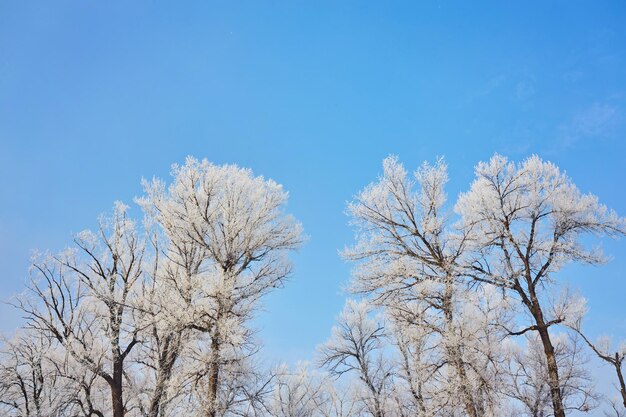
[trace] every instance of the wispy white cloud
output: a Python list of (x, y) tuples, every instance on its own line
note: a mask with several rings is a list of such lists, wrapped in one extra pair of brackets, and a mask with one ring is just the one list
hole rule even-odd
[(474, 95), (477, 97), (483, 97), (489, 95), (503, 85), (507, 79), (507, 76), (504, 74), (500, 74), (491, 78), (483, 85), (478, 88)]
[(531, 72), (524, 70), (517, 70), (510, 74), (500, 73), (489, 78), (475, 88), (469, 95), (465, 101), (465, 105), (487, 98), (492, 98), (496, 95), (499, 99), (512, 100), (518, 102), (526, 103), (534, 97), (536, 92), (536, 78)]
[(582, 140), (595, 139), (601, 139), (611, 137), (622, 119), (622, 116), (619, 108), (609, 104), (596, 102), (574, 115), (570, 122), (563, 124), (559, 127), (559, 133), (560, 145), (565, 146), (570, 146)]

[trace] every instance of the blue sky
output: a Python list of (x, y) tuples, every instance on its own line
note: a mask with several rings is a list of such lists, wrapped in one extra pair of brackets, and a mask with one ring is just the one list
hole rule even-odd
[[(324, 341), (345, 297), (340, 290), (349, 278), (350, 266), (340, 259), (337, 251), (353, 241), (344, 212), (346, 201), (381, 172), (380, 161), (393, 152), (411, 169), (426, 159), (445, 156), (451, 170), (450, 197), (468, 188), (474, 164), (497, 152), (518, 160), (535, 152), (566, 170), (583, 191), (596, 193), (604, 203), (626, 216), (626, 24), (626, 3), (594, 1), (514, 2), (372, 2), (333, 1), (107, 2), (86, 1), (64, 2), (1, 1), (0, 5), (0, 298), (4, 300), (24, 288), (31, 249), (58, 251), (71, 242), (71, 234), (94, 226), (99, 213), (109, 210), (116, 199), (128, 202), (141, 193), (140, 178), (168, 175), (170, 165), (192, 155), (219, 163), (237, 163), (283, 184), (290, 193), (289, 211), (301, 220), (310, 239), (294, 257), (295, 273), (286, 288), (270, 295), (258, 320), (268, 359), (309, 359), (316, 345)], [(613, 261), (602, 268), (568, 268), (561, 276), (590, 299), (589, 328), (593, 335), (606, 332), (626, 338), (626, 316), (623, 302), (626, 285), (626, 240), (604, 244)], [(19, 314), (2, 304), (0, 330), (9, 331), (20, 323)]]

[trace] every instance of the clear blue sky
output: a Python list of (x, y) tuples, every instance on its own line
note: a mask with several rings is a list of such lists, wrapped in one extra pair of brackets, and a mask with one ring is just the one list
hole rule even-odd
[[(310, 239), (294, 258), (296, 271), (287, 287), (269, 297), (259, 321), (268, 358), (309, 358), (315, 346), (326, 339), (344, 298), (339, 289), (348, 280), (350, 268), (336, 253), (354, 238), (343, 212), (348, 199), (379, 174), (381, 159), (394, 152), (412, 169), (425, 159), (445, 155), (451, 170), (450, 196), (468, 187), (474, 164), (497, 151), (518, 160), (534, 152), (566, 169), (582, 190), (595, 192), (608, 205), (626, 216), (626, 3), (597, 1), (513, 2), (394, 2), (319, 1), (121, 2), (78, 1), (38, 2), (8, 0), (0, 2), (0, 296), (4, 301), (24, 287), (31, 249), (58, 250), (70, 243), (72, 233), (94, 226), (97, 216), (119, 199), (128, 202), (141, 193), (140, 178), (167, 175), (171, 164), (191, 155), (218, 163), (237, 163), (282, 183), (290, 193), (289, 211), (301, 220)], [(615, 260), (603, 268), (569, 268), (563, 276), (590, 298), (590, 330), (626, 337), (626, 239), (604, 245)], [(19, 324), (19, 314), (3, 304), (0, 308), (0, 329), (8, 331)]]

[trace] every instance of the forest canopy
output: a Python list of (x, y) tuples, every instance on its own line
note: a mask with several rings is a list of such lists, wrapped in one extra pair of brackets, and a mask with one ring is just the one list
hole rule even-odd
[[(0, 351), (0, 414), (12, 417), (92, 416), (135, 417), (195, 416), (352, 417), (436, 417), (563, 416), (600, 409), (609, 416), (626, 417), (626, 387), (622, 373), (626, 342), (615, 344), (608, 338), (593, 341), (585, 332), (586, 299), (562, 279), (562, 268), (575, 264), (601, 265), (608, 260), (595, 241), (601, 237), (616, 238), (626, 235), (626, 219), (599, 202), (597, 196), (583, 193), (559, 167), (534, 155), (518, 163), (498, 154), (476, 165), (472, 184), (453, 201), (447, 197), (448, 167), (443, 159), (423, 163), (410, 173), (395, 155), (384, 159), (382, 175), (357, 193), (346, 209), (356, 238), (340, 254), (354, 265), (347, 298), (326, 343), (319, 344), (314, 362), (266, 365), (254, 322), (266, 295), (283, 287), (292, 275), (290, 256), (305, 240), (301, 223), (285, 211), (288, 195), (280, 184), (235, 165), (217, 165), (190, 157), (181, 165), (173, 165), (170, 180), (143, 181), (143, 196), (134, 199), (139, 211), (117, 201), (111, 212), (100, 217), (97, 229), (76, 233), (69, 247), (58, 253), (47, 252), (34, 256), (27, 289), (10, 301), (25, 317), (22, 327), (2, 340)], [(615, 392), (598, 392), (589, 367), (592, 360), (604, 362), (601, 376), (615, 385)]]

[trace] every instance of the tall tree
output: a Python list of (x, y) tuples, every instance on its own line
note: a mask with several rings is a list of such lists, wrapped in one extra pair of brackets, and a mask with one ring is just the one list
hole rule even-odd
[(204, 407), (207, 416), (215, 417), (226, 404), (220, 398), (220, 387), (225, 386), (221, 376), (228, 366), (246, 356), (242, 351), (251, 334), (247, 325), (261, 296), (281, 285), (292, 270), (285, 253), (297, 248), (301, 241), (301, 226), (290, 216), (284, 214), (283, 209), (288, 195), (277, 182), (254, 176), (251, 171), (232, 165), (217, 166), (205, 161), (188, 158), (183, 166), (173, 166), (173, 183), (168, 188), (161, 179), (145, 183), (146, 197), (140, 201), (153, 215), (170, 241), (183, 248), (185, 253), (201, 254), (197, 267), (186, 282), (189, 286), (185, 290), (190, 298), (181, 301), (180, 306), (191, 306), (190, 310), (177, 312), (192, 317), (196, 329), (209, 337)]
[(159, 417), (168, 415), (167, 408), (174, 402), (189, 394), (189, 388), (192, 378), (182, 372), (181, 359), (189, 354), (190, 346), (195, 340), (193, 332), (195, 328), (207, 329), (193, 315), (195, 299), (191, 293), (191, 280), (197, 276), (201, 261), (201, 254), (167, 239), (148, 214), (145, 224), (150, 232), (150, 259), (142, 285), (136, 313), (143, 329), (141, 336), (142, 342), (136, 355), (131, 358), (137, 366), (138, 381), (134, 384), (141, 388), (138, 393), (142, 414), (147, 417)]
[(588, 234), (614, 236), (626, 234), (626, 221), (599, 203), (596, 196), (582, 194), (569, 178), (554, 165), (534, 155), (518, 165), (499, 155), (494, 155), (489, 162), (481, 162), (475, 167), (476, 178), (468, 192), (461, 195), (455, 208), (462, 218), (462, 227), (475, 248), (475, 254), (466, 273), (474, 277), (477, 281), (490, 283), (508, 291), (530, 315), (532, 323), (513, 334), (521, 334), (531, 331), (538, 332), (544, 353), (554, 417), (564, 417), (563, 388), (554, 344), (549, 331), (550, 327), (563, 321), (564, 317), (548, 317), (545, 304), (560, 269), (568, 263), (577, 262), (597, 264), (605, 260), (599, 251), (587, 249), (582, 243), (582, 237)]
[(454, 401), (460, 400), (460, 406), (468, 416), (477, 417), (488, 412), (484, 403), (485, 394), (489, 397), (494, 391), (481, 389), (488, 387), (490, 363), (468, 352), (481, 352), (480, 337), (472, 338), (463, 326), (468, 323), (460, 319), (468, 292), (461, 262), (465, 252), (465, 236), (452, 229), (445, 208), (446, 199), (445, 186), (448, 180), (447, 168), (442, 159), (434, 165), (425, 163), (410, 176), (396, 157), (388, 157), (383, 162), (383, 175), (360, 192), (348, 208), (357, 232), (357, 244), (344, 252), (344, 257), (358, 262), (351, 289), (355, 292), (369, 295), (373, 302), (409, 316), (405, 322), (430, 330), (430, 337), (436, 344), (435, 348), (441, 355), (442, 366), (436, 368), (442, 374), (441, 382), (447, 382), (445, 389)]
[(30, 327), (55, 340), (85, 369), (103, 379), (109, 387), (112, 413), (113, 417), (123, 417), (128, 409), (124, 393), (126, 385), (124, 376), (127, 365), (126, 359), (139, 341), (138, 335), (141, 330), (133, 319), (132, 308), (143, 269), (144, 242), (136, 231), (134, 222), (126, 216), (127, 206), (117, 202), (112, 217), (101, 217), (99, 232), (84, 231), (78, 234), (74, 240), (76, 247), (55, 256), (46, 256), (34, 263), (30, 294), (19, 299), (17, 306), (26, 312)]

